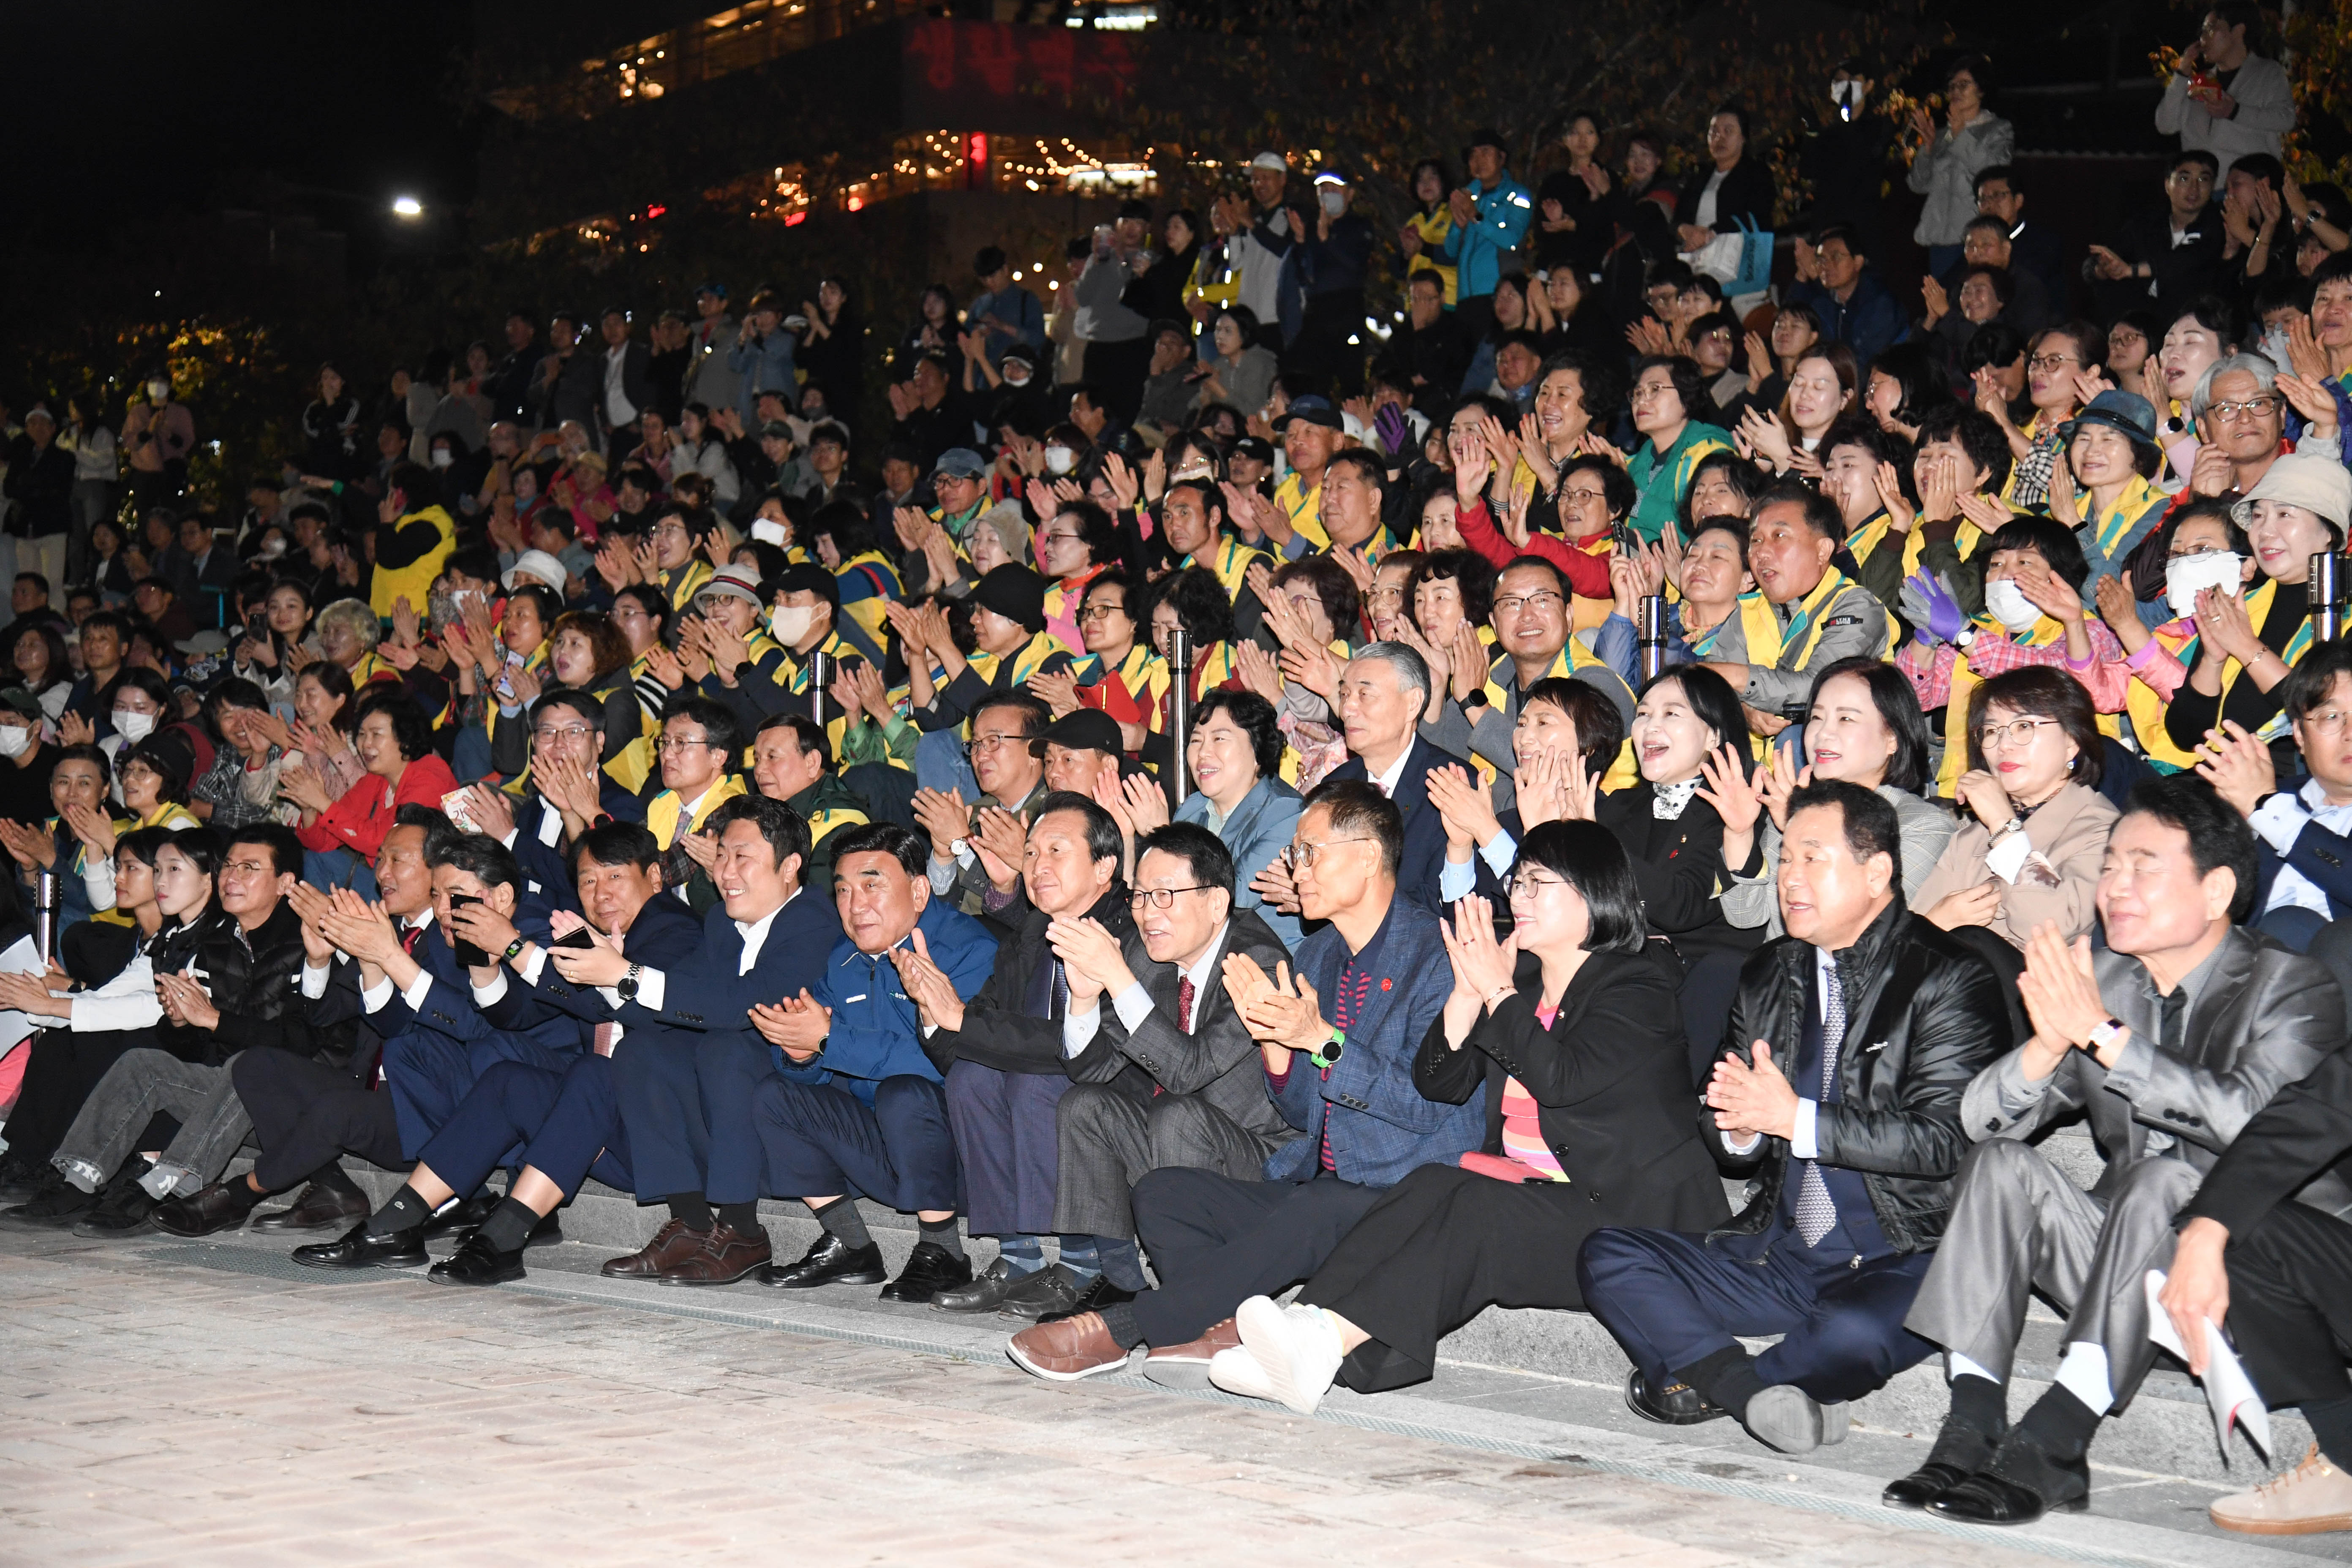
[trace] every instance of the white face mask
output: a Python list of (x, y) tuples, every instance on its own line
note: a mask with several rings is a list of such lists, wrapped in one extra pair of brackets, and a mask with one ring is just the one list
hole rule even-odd
[(1024, 362), (1007, 359), (1003, 367), (1003, 378), (1005, 384), (1015, 388), (1028, 384), (1033, 375), (1031, 368)]
[(774, 608), (770, 613), (770, 624), (772, 634), (786, 646), (796, 646), (812, 629), (816, 612), (814, 606), (786, 606)]
[(2011, 634), (2023, 633), (2032, 628), (2042, 617), (2042, 612), (2029, 601), (2015, 581), (2004, 578), (1988, 581), (1985, 586), (1986, 609)]
[(446, 468), (451, 466), (454, 460), (454, 454), (447, 448), (436, 448), (430, 455), (430, 465), (436, 468)]
[(286, 541), (281, 537), (273, 537), (264, 541), (259, 549), (258, 553), (263, 559), (275, 559), (284, 555), (287, 547)]
[(1334, 217), (1343, 216), (1347, 208), (1348, 199), (1346, 192), (1339, 188), (1325, 188), (1319, 195), (1319, 201), (1323, 212)]
[(160, 404), (168, 400), (171, 388), (167, 381), (157, 380), (147, 383), (147, 387), (152, 402)]
[(21, 755), (29, 746), (32, 731), (29, 727), (19, 725), (0, 725), (0, 758), (15, 758)]
[(135, 744), (148, 737), (155, 727), (155, 716), (117, 708), (110, 715), (113, 728), (127, 743)]
[(1056, 475), (1067, 474), (1076, 467), (1076, 454), (1067, 447), (1048, 447), (1045, 451), (1045, 460), (1049, 471)]
[(2166, 570), (2167, 602), (2176, 617), (2193, 614), (2197, 595), (2205, 588), (2215, 587), (2233, 593), (2242, 585), (2242, 558), (2232, 551), (2213, 551), (2170, 560)]

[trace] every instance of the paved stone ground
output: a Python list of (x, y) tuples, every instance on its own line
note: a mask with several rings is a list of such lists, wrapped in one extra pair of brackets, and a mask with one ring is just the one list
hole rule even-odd
[[(453, 1291), (411, 1275), (269, 1277), (183, 1262), (192, 1249), (1, 1227), (0, 1563), (55, 1565), (492, 1564), (773, 1562), (1003, 1564), (1054, 1534), (1053, 1553), (1112, 1562), (1723, 1564), (2015, 1563), (2126, 1560), (2074, 1542), (1925, 1532), (1895, 1514), (1785, 1504), (1754, 1489), (1675, 1487), (1595, 1458), (1529, 1457), (1373, 1431), (1232, 1401), (1174, 1396), (1136, 1383), (1045, 1385), (1002, 1363), (521, 1291)], [(2223, 1542), (2181, 1538), (2181, 1563), (2247, 1562)]]

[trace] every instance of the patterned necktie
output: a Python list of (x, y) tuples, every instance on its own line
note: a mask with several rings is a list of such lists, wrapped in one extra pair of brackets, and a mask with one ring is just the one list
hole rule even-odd
[[(1817, 1104), (1830, 1104), (1836, 1080), (1837, 1065), (1846, 1022), (1841, 979), (1833, 964), (1822, 972), (1822, 1063)], [(1817, 1247), (1836, 1223), (1835, 1206), (1816, 1161), (1801, 1161), (1802, 1168), (1794, 1219), (1800, 1235), (1808, 1247)]]
[(1192, 1030), (1192, 1014), (1196, 992), (1194, 984), (1189, 975), (1180, 977), (1179, 998), (1179, 1021), (1180, 1030), (1189, 1036)]

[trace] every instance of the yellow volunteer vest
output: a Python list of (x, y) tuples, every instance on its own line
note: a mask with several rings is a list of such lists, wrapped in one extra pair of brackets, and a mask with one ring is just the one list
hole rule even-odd
[(389, 619), (394, 601), (404, 595), (420, 612), (426, 604), (431, 585), (456, 546), (456, 523), (446, 510), (436, 504), (402, 517), (396, 526), (404, 528), (417, 521), (430, 522), (439, 533), (438, 542), (416, 561), (404, 567), (392, 569), (373, 567), (370, 588), (370, 604), (378, 619)]
[(1274, 499), (1284, 510), (1294, 530), (1307, 539), (1317, 550), (1328, 550), (1330, 541), (1319, 519), (1320, 482), (1310, 492), (1302, 489), (1300, 476), (1295, 472), (1286, 476), (1275, 489)]
[[(646, 825), (665, 851), (672, 846), (679, 832), (683, 803), (674, 790), (665, 789), (647, 806)], [(708, 817), (727, 800), (748, 793), (741, 775), (729, 773), (717, 781), (706, 794), (690, 820), (684, 825), (687, 832), (699, 831)]]

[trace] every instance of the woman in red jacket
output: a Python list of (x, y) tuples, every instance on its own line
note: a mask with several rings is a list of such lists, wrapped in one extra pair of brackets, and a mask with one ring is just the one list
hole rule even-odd
[(317, 887), (350, 886), (373, 900), (376, 892), (372, 861), (392, 826), (399, 805), (416, 803), (439, 811), (444, 796), (458, 787), (449, 766), (433, 751), (431, 722), (421, 708), (403, 692), (386, 691), (369, 694), (360, 702), (353, 745), (364, 771), (357, 783), (331, 803), (319, 775), (307, 767), (289, 768), (280, 780), (280, 794), (302, 809), (297, 834), (305, 847), (303, 879)]

